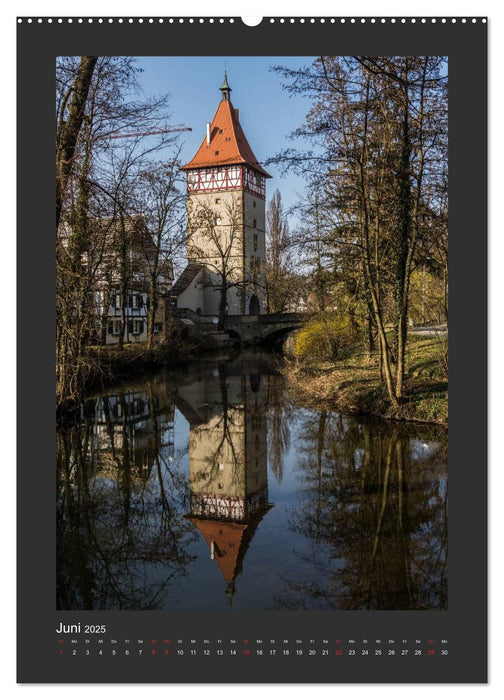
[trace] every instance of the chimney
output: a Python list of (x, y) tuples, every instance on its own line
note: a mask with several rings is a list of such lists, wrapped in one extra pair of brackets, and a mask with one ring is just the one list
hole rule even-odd
[(208, 122), (206, 127), (207, 129), (207, 145), (211, 144), (210, 143), (210, 130), (211, 124), (209, 123)]

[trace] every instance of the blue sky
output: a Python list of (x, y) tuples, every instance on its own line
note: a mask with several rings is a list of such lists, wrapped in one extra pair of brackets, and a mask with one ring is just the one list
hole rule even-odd
[[(138, 65), (144, 70), (139, 76), (139, 82), (145, 95), (170, 94), (171, 124), (183, 124), (192, 127), (193, 131), (180, 134), (183, 145), (182, 156), (185, 163), (191, 159), (205, 136), (206, 123), (211, 121), (221, 98), (220, 88), (225, 68), (232, 89), (231, 98), (234, 106), (240, 110), (240, 121), (249, 142), (259, 161), (263, 162), (282, 149), (294, 145), (287, 136), (301, 125), (310, 106), (310, 100), (299, 96), (290, 97), (281, 85), (281, 76), (269, 69), (274, 65), (287, 65), (292, 68), (310, 65), (315, 57), (211, 57), (143, 57), (138, 59)], [(303, 178), (290, 174), (282, 177), (277, 169), (268, 165), (267, 170), (274, 178), (267, 181), (267, 202), (277, 187), (280, 191), (286, 208), (295, 204), (304, 188)]]

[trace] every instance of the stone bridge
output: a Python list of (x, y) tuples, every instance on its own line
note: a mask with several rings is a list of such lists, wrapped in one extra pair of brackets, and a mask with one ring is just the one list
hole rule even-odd
[[(231, 338), (235, 339), (244, 344), (273, 343), (284, 337), (289, 333), (301, 327), (305, 319), (305, 314), (295, 313), (282, 313), (278, 314), (244, 315), (227, 315), (225, 319), (225, 327), (224, 331)], [(197, 328), (201, 332), (215, 334), (217, 327), (217, 318), (213, 316), (199, 315), (188, 309), (176, 309), (176, 316), (183, 322)]]

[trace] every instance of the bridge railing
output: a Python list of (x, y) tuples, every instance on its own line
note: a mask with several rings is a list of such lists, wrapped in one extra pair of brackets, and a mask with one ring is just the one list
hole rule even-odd
[(259, 315), (258, 319), (260, 323), (282, 323), (299, 322), (303, 320), (302, 314), (296, 313), (279, 313), (275, 314), (267, 314)]
[[(304, 319), (304, 315), (299, 313), (278, 313), (276, 314), (244, 315), (238, 314), (234, 315), (228, 314), (225, 318), (225, 323), (230, 325), (259, 323), (264, 324), (289, 323), (301, 323)], [(187, 308), (175, 309), (175, 316), (189, 319), (196, 323), (207, 324), (213, 323), (217, 315), (201, 315)]]

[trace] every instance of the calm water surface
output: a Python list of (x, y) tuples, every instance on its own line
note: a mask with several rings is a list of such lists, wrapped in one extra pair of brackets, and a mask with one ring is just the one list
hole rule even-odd
[(296, 404), (287, 394), (270, 355), (252, 354), (203, 360), (180, 372), (164, 373), (88, 397), (83, 406), (80, 421), (58, 433), (57, 496), (58, 558), (57, 587), (58, 609), (180, 609), (223, 610), (284, 609), (445, 609), (447, 605), (447, 443), (444, 431), (416, 426), (399, 426), (351, 418), (326, 410), (308, 410)]

